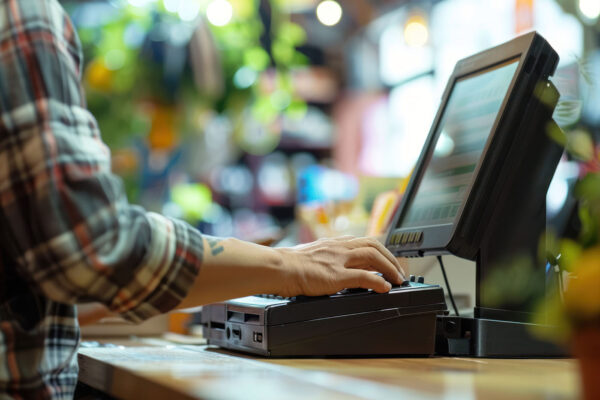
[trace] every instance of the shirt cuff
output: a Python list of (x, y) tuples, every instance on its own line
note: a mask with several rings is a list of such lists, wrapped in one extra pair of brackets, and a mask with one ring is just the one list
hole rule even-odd
[[(177, 306), (187, 294), (197, 277), (203, 258), (203, 241), (201, 232), (182, 221), (172, 220), (155, 213), (147, 213), (152, 233), (152, 238), (149, 246), (145, 266), (136, 278), (138, 285), (146, 287), (148, 295), (135, 305), (127, 307), (124, 303), (122, 309), (118, 310), (124, 318), (136, 323), (157, 315), (168, 312)], [(127, 298), (127, 293), (120, 294), (122, 298)]]

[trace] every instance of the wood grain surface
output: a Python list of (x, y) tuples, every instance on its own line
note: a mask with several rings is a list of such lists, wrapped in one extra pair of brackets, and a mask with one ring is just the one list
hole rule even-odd
[(177, 344), (159, 339), (105, 341), (92, 347), (83, 347), (79, 349), (80, 381), (118, 398), (131, 399), (261, 399), (440, 399), (578, 399), (578, 378), (576, 361), (568, 359), (543, 360), (447, 358), (329, 358), (273, 359), (257, 358), (204, 345)]

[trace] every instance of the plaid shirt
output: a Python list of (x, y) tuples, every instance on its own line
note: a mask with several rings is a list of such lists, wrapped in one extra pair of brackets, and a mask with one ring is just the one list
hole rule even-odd
[(86, 109), (81, 84), (81, 53), (80, 44), (69, 18), (56, 0), (0, 0), (0, 398), (71, 398), (77, 378), (76, 354), (79, 335), (74, 306), (78, 302), (98, 301), (133, 321), (139, 321), (174, 308), (186, 294), (199, 270), (203, 252), (203, 240), (200, 233), (185, 223), (145, 212), (142, 208), (128, 204), (120, 180), (110, 173), (110, 152), (102, 142), (96, 121)]

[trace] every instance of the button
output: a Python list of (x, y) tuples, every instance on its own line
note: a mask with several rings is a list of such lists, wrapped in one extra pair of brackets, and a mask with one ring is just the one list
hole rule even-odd
[(405, 244), (407, 243), (408, 235), (407, 233), (402, 233), (401, 236), (401, 244)]
[(415, 240), (416, 242), (420, 242), (422, 241), (423, 233), (424, 232), (419, 232), (418, 231), (417, 236)]
[(410, 282), (415, 282), (416, 277), (414, 275), (410, 275), (409, 278)]
[(408, 242), (410, 243), (414, 243), (415, 236), (415, 232), (410, 232), (408, 235)]
[(420, 283), (423, 284), (424, 282), (424, 278), (423, 276), (419, 276), (417, 280), (419, 284)]
[(392, 241), (394, 245), (398, 245), (400, 242), (400, 235), (399, 233), (395, 233), (393, 236), (393, 237)]

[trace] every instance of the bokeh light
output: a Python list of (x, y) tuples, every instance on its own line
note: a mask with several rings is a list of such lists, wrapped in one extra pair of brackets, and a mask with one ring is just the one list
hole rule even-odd
[(404, 33), (404, 38), (407, 45), (414, 47), (419, 47), (424, 46), (427, 42), (429, 34), (425, 19), (422, 17), (417, 15), (409, 18), (405, 26)]
[(152, 3), (156, 3), (157, 0), (128, 0), (128, 3), (133, 6), (136, 7), (144, 7)]
[(192, 21), (196, 19), (200, 11), (200, 3), (197, 1), (189, 0), (180, 1), (178, 8), (178, 16), (184, 21)]
[(207, 8), (206, 13), (207, 18), (210, 23), (216, 26), (224, 26), (228, 24), (231, 20), (233, 15), (233, 8), (231, 4), (226, 0), (214, 0), (209, 4)]
[(125, 63), (125, 59), (126, 55), (125, 52), (119, 49), (112, 49), (106, 53), (104, 57), (104, 61), (106, 68), (113, 71), (119, 69), (123, 67)]
[(240, 89), (244, 89), (248, 88), (253, 85), (256, 81), (258, 77), (257, 72), (253, 69), (246, 66), (243, 66), (236, 71), (233, 78), (233, 82), (236, 87)]
[(579, 0), (578, 4), (581, 14), (587, 19), (591, 21), (597, 20), (600, 15), (600, 0)]
[(164, 0), (163, 2), (165, 9), (169, 12), (175, 13), (178, 11), (181, 0)]
[(339, 3), (333, 0), (326, 0), (321, 2), (318, 6), (316, 10), (316, 14), (318, 19), (323, 25), (330, 26), (336, 25), (341, 19), (343, 13), (342, 8)]

